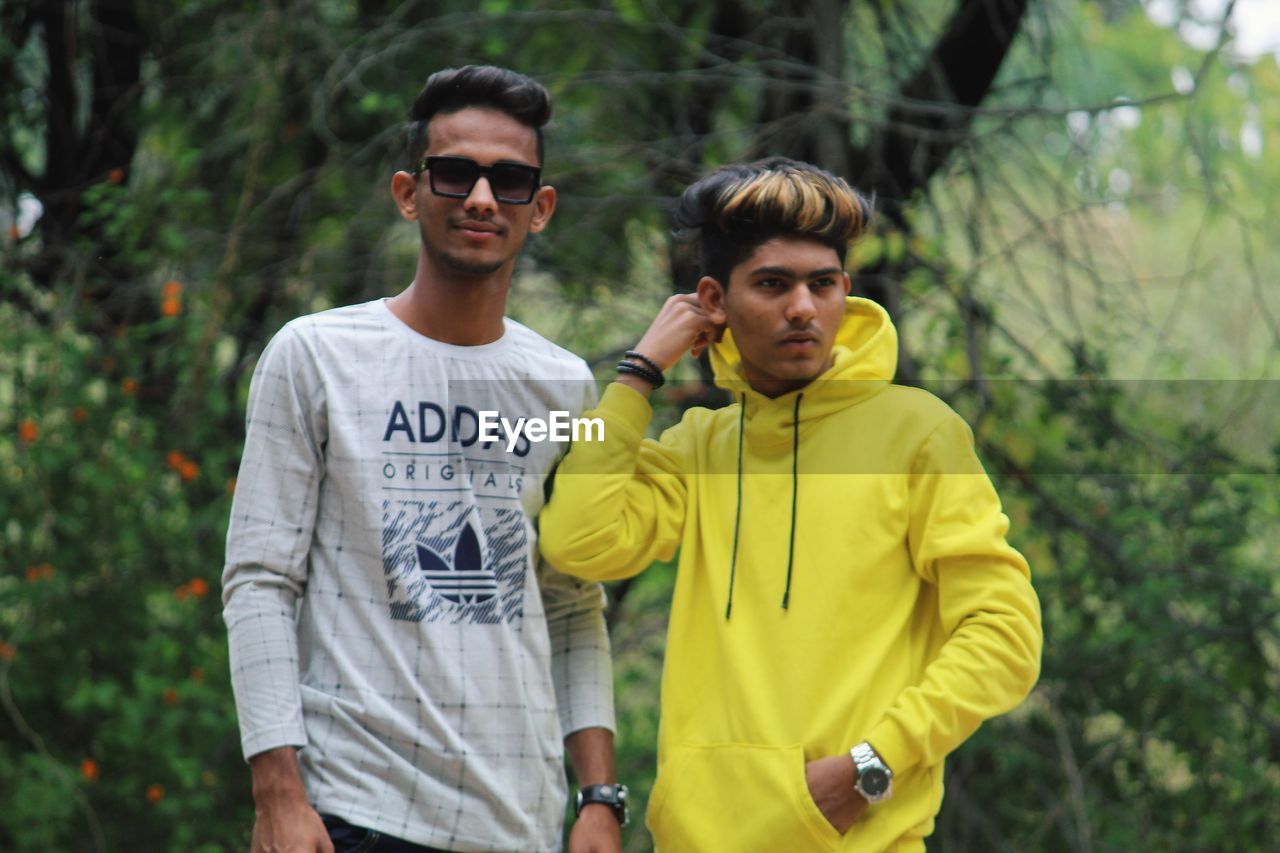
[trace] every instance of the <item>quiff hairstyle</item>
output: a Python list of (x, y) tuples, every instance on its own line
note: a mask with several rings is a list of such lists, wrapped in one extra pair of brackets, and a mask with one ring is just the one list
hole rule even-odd
[(550, 95), (544, 86), (531, 78), (501, 67), (469, 65), (458, 68), (448, 68), (432, 73), (410, 109), (407, 131), (409, 168), (416, 167), (429, 146), (428, 127), (430, 120), (438, 114), (447, 114), (468, 108), (487, 108), (497, 110), (534, 130), (536, 134), (538, 165), (542, 165), (544, 154), (543, 128), (551, 118), (552, 108)]
[(680, 198), (676, 213), (676, 236), (696, 251), (701, 272), (728, 287), (731, 270), (751, 255), (759, 245), (779, 235), (808, 237), (833, 248), (843, 266), (849, 245), (863, 233), (872, 218), (873, 204), (850, 187), (842, 178), (811, 164), (782, 157), (773, 157), (747, 164), (733, 164), (717, 168), (687, 188)]

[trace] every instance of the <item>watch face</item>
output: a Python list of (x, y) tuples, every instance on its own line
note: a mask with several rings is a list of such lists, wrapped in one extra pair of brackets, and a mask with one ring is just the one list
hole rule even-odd
[(880, 796), (888, 789), (889, 777), (882, 769), (871, 767), (860, 772), (859, 781), (860, 786), (867, 795), (874, 797)]

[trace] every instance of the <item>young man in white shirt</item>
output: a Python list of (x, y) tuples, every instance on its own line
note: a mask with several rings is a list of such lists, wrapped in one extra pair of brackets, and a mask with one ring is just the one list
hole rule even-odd
[(244, 751), (251, 767), (256, 808), (253, 850), (559, 850), (566, 793), (563, 746), (587, 795), (570, 837), (571, 851), (618, 851), (626, 795), (614, 779), (611, 674), (600, 587), (554, 573), (539, 562), (533, 521), (544, 500), (543, 481), (563, 445), (482, 440), (480, 415), (546, 417), (550, 409), (577, 413), (594, 403), (590, 372), (581, 360), (503, 315), (514, 265), (527, 235), (543, 231), (555, 210), (556, 191), (541, 182), (542, 128), (551, 115), (550, 97), (540, 83), (505, 69), (470, 66), (432, 74), (411, 110), (409, 164), (393, 176), (391, 190), (402, 217), (419, 225), (421, 244), (414, 280), (397, 296), (299, 318), (276, 334), (256, 366), (248, 408), (246, 441), (229, 528), (223, 586), (233, 680)]

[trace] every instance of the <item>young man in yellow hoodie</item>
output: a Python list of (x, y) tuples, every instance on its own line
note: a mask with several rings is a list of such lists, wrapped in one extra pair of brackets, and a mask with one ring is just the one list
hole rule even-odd
[[(599, 581), (627, 577), (680, 553), (663, 676), (658, 773), (646, 816), (659, 851), (923, 850), (943, 795), (943, 759), (989, 718), (1018, 705), (1037, 679), (1042, 638), (1039, 607), (1026, 562), (1004, 539), (1009, 522), (975, 454), (970, 429), (948, 406), (923, 390), (893, 385), (898, 339), (886, 312), (873, 302), (850, 297), (845, 252), (864, 228), (871, 209), (843, 180), (808, 164), (777, 158), (717, 169), (685, 191), (677, 223), (697, 243), (703, 272), (696, 294), (672, 296), (624, 363), (591, 416), (604, 420), (603, 441), (577, 443), (561, 465), (551, 501), (541, 516), (540, 548), (550, 563), (568, 573)], [(651, 416), (648, 396), (682, 355), (709, 347), (718, 384), (732, 392), (737, 402), (720, 410), (693, 409), (656, 441), (643, 438)]]

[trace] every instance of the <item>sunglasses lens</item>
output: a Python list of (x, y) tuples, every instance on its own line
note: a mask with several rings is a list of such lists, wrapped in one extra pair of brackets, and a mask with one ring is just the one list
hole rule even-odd
[(537, 171), (529, 167), (512, 164), (496, 164), (490, 171), (489, 178), (495, 197), (500, 201), (507, 202), (526, 203), (531, 200), (537, 188)]
[(480, 175), (484, 174), (497, 201), (510, 204), (526, 204), (531, 202), (539, 186), (539, 169), (533, 166), (511, 163), (498, 163), (484, 168), (468, 158), (452, 157), (430, 157), (425, 160), (429, 175), (431, 190), (438, 195), (455, 198), (466, 198), (472, 191)]
[(469, 194), (478, 177), (479, 171), (477, 164), (469, 160), (440, 158), (432, 162), (430, 168), (430, 177), (432, 189), (435, 193), (465, 197)]

